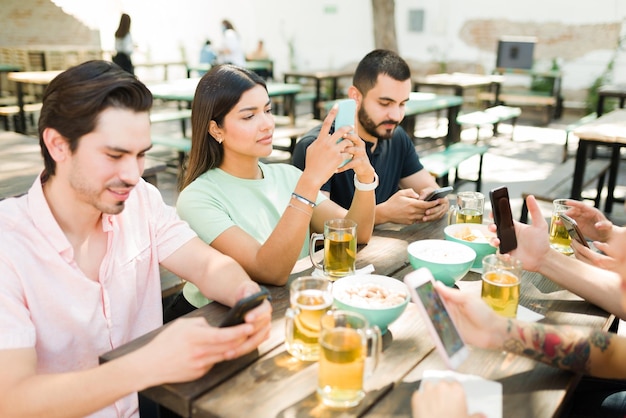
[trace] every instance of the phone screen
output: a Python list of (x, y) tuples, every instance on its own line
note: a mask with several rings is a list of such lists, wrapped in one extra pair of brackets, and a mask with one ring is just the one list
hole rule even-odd
[(517, 248), (517, 243), (513, 219), (510, 204), (508, 190), (506, 187), (501, 187), (490, 191), (490, 196), (494, 220), (497, 227), (497, 235), (500, 242), (500, 253), (505, 254)]
[(464, 348), (464, 343), (460, 336), (441, 299), (434, 288), (432, 281), (427, 281), (415, 288), (415, 292), (420, 299), (427, 313), (431, 320), (437, 334), (449, 358), (454, 357), (456, 353)]

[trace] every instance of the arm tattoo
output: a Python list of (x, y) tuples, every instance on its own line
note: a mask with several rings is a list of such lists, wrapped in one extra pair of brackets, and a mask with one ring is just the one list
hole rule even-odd
[(509, 319), (507, 330), (507, 337), (503, 345), (505, 350), (531, 358), (565, 370), (588, 374), (590, 369), (590, 352), (594, 348), (603, 352), (607, 350), (612, 338), (611, 334), (597, 330), (587, 334), (583, 331), (567, 326), (554, 327), (541, 324), (527, 324), (515, 323)]

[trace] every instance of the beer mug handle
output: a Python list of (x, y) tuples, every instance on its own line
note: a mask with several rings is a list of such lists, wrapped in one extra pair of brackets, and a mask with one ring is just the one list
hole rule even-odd
[(287, 343), (291, 344), (293, 343), (294, 329), (294, 322), (295, 318), (300, 312), (300, 308), (287, 308), (285, 315), (285, 334), (287, 341)]
[(456, 222), (456, 218), (457, 212), (458, 210), (456, 205), (451, 205), (449, 210), (448, 213), (448, 225), (455, 224)]
[(381, 332), (378, 326), (374, 325), (375, 326), (369, 327), (364, 329), (364, 333), (366, 338), (368, 342), (367, 344), (369, 349), (368, 351), (369, 353), (368, 357), (371, 357), (369, 364), (365, 371), (366, 376), (372, 375), (378, 366), (380, 357), (382, 353), (382, 337)]
[(310, 245), (309, 247), (310, 259), (315, 268), (322, 270), (324, 270), (324, 266), (315, 261), (314, 257), (315, 249), (315, 243), (320, 240), (324, 240), (324, 235), (319, 233), (312, 233), (310, 239)]

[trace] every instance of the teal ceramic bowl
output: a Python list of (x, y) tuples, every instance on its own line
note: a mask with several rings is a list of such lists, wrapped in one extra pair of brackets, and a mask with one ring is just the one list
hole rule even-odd
[(425, 267), (429, 269), (435, 279), (440, 281), (449, 286), (453, 286), (455, 282), (464, 277), (472, 266), (476, 258), (476, 252), (466, 245), (447, 240), (427, 239), (410, 243), (407, 249), (409, 261), (414, 269)]
[(333, 305), (338, 309), (356, 312), (362, 315), (368, 320), (369, 324), (378, 326), (383, 334), (387, 331), (389, 325), (399, 318), (406, 308), (410, 299), (408, 288), (402, 281), (386, 276), (371, 274), (348, 276), (336, 280), (333, 284), (332, 291), (334, 299)]
[(473, 249), (476, 253), (476, 258), (472, 266), (474, 268), (482, 268), (482, 261), (485, 256), (491, 254), (495, 254), (497, 249), (489, 244), (489, 240), (496, 235), (488, 230), (488, 225), (482, 224), (454, 224), (446, 227), (444, 230), (445, 239), (465, 245)]

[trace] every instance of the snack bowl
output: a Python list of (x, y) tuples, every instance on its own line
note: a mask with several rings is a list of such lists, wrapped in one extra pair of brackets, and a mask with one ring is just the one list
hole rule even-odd
[(408, 245), (407, 249), (409, 261), (414, 269), (425, 267), (429, 269), (435, 279), (438, 280), (451, 287), (459, 280), (464, 277), (472, 266), (476, 258), (476, 253), (473, 249), (466, 245), (448, 240), (438, 239), (426, 239), (413, 242)]
[(334, 282), (332, 290), (334, 300), (333, 304), (336, 308), (359, 313), (367, 319), (370, 325), (377, 325), (383, 334), (387, 331), (388, 326), (401, 316), (410, 300), (409, 292), (406, 286), (402, 281), (386, 276), (371, 274), (361, 274), (340, 278)]
[(472, 266), (474, 268), (482, 268), (482, 261), (485, 256), (491, 254), (495, 254), (497, 249), (489, 243), (490, 239), (495, 237), (495, 233), (489, 231), (487, 224), (472, 224), (468, 223), (464, 224), (454, 224), (447, 226), (444, 230), (445, 239), (465, 245), (473, 249), (476, 253), (476, 258)]

